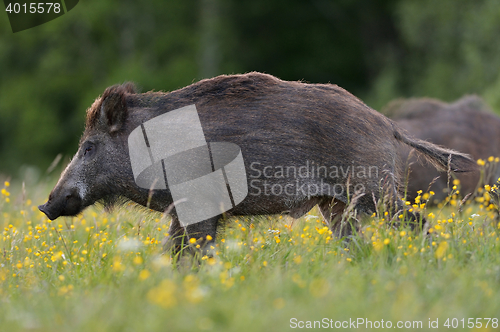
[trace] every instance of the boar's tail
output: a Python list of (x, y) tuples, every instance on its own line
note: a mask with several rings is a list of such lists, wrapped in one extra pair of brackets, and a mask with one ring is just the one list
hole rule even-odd
[(454, 172), (465, 172), (476, 171), (478, 167), (475, 161), (468, 155), (449, 149), (444, 148), (423, 140), (411, 137), (401, 129), (396, 126), (393, 123), (394, 136), (397, 140), (410, 146), (416, 150), (421, 155), (435, 167), (439, 170), (446, 171), (450, 170)]

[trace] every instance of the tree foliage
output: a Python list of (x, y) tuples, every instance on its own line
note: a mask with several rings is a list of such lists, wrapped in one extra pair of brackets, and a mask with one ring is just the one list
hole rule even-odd
[(284, 79), (336, 83), (361, 97), (370, 105), (378, 109), (391, 99), (403, 96), (428, 96), (451, 100), (467, 93), (480, 93), (493, 105), (500, 108), (500, 98), (496, 92), (500, 88), (499, 63), (500, 45), (495, 40), (500, 34), (500, 13), (496, 0), (444, 0), (439, 2), (402, 0), (371, 1), (285, 0), (270, 1), (185, 0), (139, 2), (128, 0), (80, 1), (77, 7), (61, 17), (44, 25), (14, 34), (10, 30), (6, 14), (0, 25), (0, 172), (15, 174), (21, 164), (30, 164), (45, 169), (59, 152), (69, 156), (74, 152), (84, 125), (85, 110), (107, 86), (126, 81), (135, 81), (142, 91), (176, 89), (206, 77), (256, 70), (269, 73)]

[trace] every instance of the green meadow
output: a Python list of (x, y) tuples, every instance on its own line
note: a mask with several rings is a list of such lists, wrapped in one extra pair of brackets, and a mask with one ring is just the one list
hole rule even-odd
[[(382, 208), (372, 215), (362, 217), (360, 231), (349, 240), (334, 238), (316, 208), (298, 220), (285, 216), (260, 216), (228, 219), (216, 240), (215, 255), (211, 257), (182, 255), (173, 257), (162, 253), (161, 241), (168, 232), (169, 217), (128, 203), (108, 212), (97, 206), (87, 209), (80, 216), (50, 221), (35, 207), (45, 201), (53, 182), (26, 187), (20, 182), (0, 182), (0, 331), (283, 331), (316, 328), (335, 330), (379, 330), (389, 328), (415, 330), (498, 330), (500, 315), (500, 232), (497, 187), (481, 187), (466, 203), (462, 199), (459, 182), (455, 181), (447, 199), (437, 206), (427, 207), (433, 193), (423, 193), (407, 206), (427, 217), (428, 224), (423, 231), (412, 231), (404, 219), (390, 220)], [(354, 222), (354, 215), (346, 214), (345, 219)]]

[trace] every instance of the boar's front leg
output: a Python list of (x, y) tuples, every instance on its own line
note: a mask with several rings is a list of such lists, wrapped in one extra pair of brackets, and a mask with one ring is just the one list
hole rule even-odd
[(171, 253), (172, 257), (173, 256), (181, 251), (183, 247), (187, 245), (188, 241), (183, 227), (181, 226), (177, 216), (172, 214), (171, 217), (171, 221), (167, 237), (162, 240), (162, 244), (164, 252)]
[(193, 248), (197, 252), (197, 247), (199, 244), (199, 249), (201, 249), (201, 256), (208, 255), (212, 256), (215, 251), (215, 241), (217, 230), (217, 226), (219, 221), (222, 216), (217, 216), (197, 223), (191, 224), (185, 227), (185, 232), (189, 240), (193, 241), (192, 239), (196, 240), (196, 242), (192, 244)]
[[(168, 232), (169, 234), (162, 242), (164, 252), (169, 252), (173, 256), (179, 253), (183, 249), (188, 246), (190, 246), (196, 251), (198, 244), (203, 256), (215, 248), (215, 241), (217, 225), (220, 218), (220, 215), (200, 222), (189, 225), (186, 227), (182, 227), (176, 215), (171, 215), (171, 224)], [(191, 244), (189, 239), (193, 239), (197, 242)]]
[(335, 236), (339, 238), (347, 237), (352, 235), (352, 226), (349, 220), (342, 220), (343, 214), (346, 207), (346, 204), (336, 199), (329, 197), (325, 197), (318, 205), (319, 209), (325, 221)]

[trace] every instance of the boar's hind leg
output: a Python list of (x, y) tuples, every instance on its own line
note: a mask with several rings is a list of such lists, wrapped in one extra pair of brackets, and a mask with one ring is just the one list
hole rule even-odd
[[(410, 212), (402, 202), (401, 199), (398, 198), (396, 202), (397, 207), (395, 213), (390, 213), (393, 215), (392, 220), (399, 220), (399, 215), (405, 213), (407, 222), (409, 227), (413, 230), (419, 231), (423, 229), (426, 223), (426, 219), (417, 212)], [(399, 228), (400, 223), (396, 221), (395, 226)]]
[(343, 213), (346, 207), (345, 203), (330, 197), (327, 197), (318, 204), (321, 213), (325, 221), (329, 226), (334, 235), (339, 238), (347, 237), (351, 235), (353, 230), (351, 223), (347, 220), (342, 220)]
[(186, 227), (182, 227), (178, 219), (174, 214), (172, 218), (169, 230), (169, 236), (162, 241), (163, 249), (165, 252), (169, 252), (173, 255), (179, 253), (182, 249), (190, 244), (189, 240), (192, 238), (197, 241), (193, 244), (194, 248), (199, 244), (202, 249), (202, 254), (205, 255), (215, 246), (215, 242), (217, 223), (221, 216), (217, 216), (194, 224), (189, 225)]
[(407, 212), (407, 217), (409, 225), (412, 230), (420, 231), (424, 229), (426, 223), (426, 219), (421, 215), (417, 212)]

